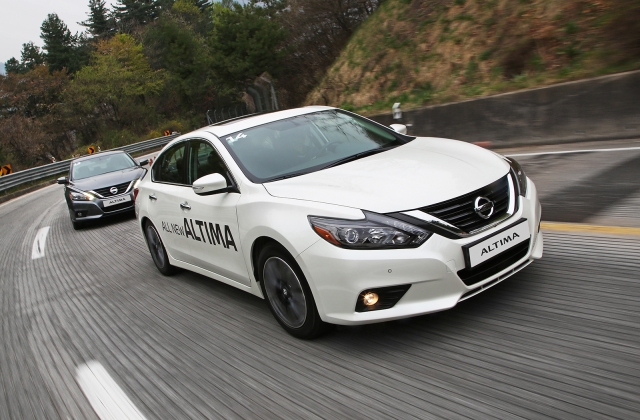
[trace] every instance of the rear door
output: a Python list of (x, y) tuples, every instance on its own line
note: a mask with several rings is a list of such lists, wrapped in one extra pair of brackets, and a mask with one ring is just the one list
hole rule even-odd
[(152, 170), (152, 181), (146, 196), (138, 197), (138, 200), (147, 200), (148, 214), (160, 235), (168, 253), (175, 259), (187, 262), (190, 257), (190, 243), (192, 239), (186, 234), (187, 230), (188, 205), (185, 205), (185, 197), (192, 189), (189, 185), (187, 175), (189, 141), (184, 141), (174, 145), (159, 156)]

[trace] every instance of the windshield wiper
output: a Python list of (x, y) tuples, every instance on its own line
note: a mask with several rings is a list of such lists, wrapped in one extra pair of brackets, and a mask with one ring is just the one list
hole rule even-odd
[(277, 177), (269, 179), (266, 181), (263, 182), (268, 182), (281, 180), (290, 178), (302, 175), (308, 174), (310, 172), (306, 171), (302, 171), (300, 172), (295, 172), (284, 175)]
[(374, 149), (362, 152), (343, 158), (331, 163), (321, 169), (325, 169), (333, 167), (349, 162), (353, 161), (385, 151), (389, 150), (398, 146), (395, 146), (382, 148)]

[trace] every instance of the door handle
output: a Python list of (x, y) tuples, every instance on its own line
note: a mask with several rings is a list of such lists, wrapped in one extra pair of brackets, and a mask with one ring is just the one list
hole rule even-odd
[(182, 209), (189, 210), (191, 209), (191, 207), (186, 201), (182, 203), (181, 202), (180, 206)]
[(151, 194), (148, 196), (150, 200), (155, 200), (153, 201), (157, 200), (157, 198), (154, 194)]

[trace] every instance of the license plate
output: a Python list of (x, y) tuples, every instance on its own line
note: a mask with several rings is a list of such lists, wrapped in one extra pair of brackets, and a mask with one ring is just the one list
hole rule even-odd
[(474, 267), (529, 239), (531, 235), (528, 223), (526, 223), (526, 219), (522, 219), (514, 224), (494, 234), (487, 238), (483, 238), (473, 243), (463, 246), (463, 251), (465, 258), (465, 263), (468, 268)]
[(106, 207), (126, 202), (130, 202), (131, 200), (130, 194), (125, 196), (123, 196), (111, 199), (105, 200), (103, 200), (103, 207)]

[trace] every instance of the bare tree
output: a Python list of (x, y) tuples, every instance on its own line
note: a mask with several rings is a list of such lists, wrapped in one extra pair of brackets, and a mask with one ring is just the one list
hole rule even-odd
[(286, 9), (278, 16), (288, 32), (288, 38), (286, 44), (291, 54), (286, 58), (287, 75), (286, 80), (290, 81), (286, 87), (289, 98), (290, 105), (296, 105), (302, 102), (307, 93), (316, 85), (327, 69), (333, 62), (357, 27), (378, 7), (382, 0), (288, 0)]

